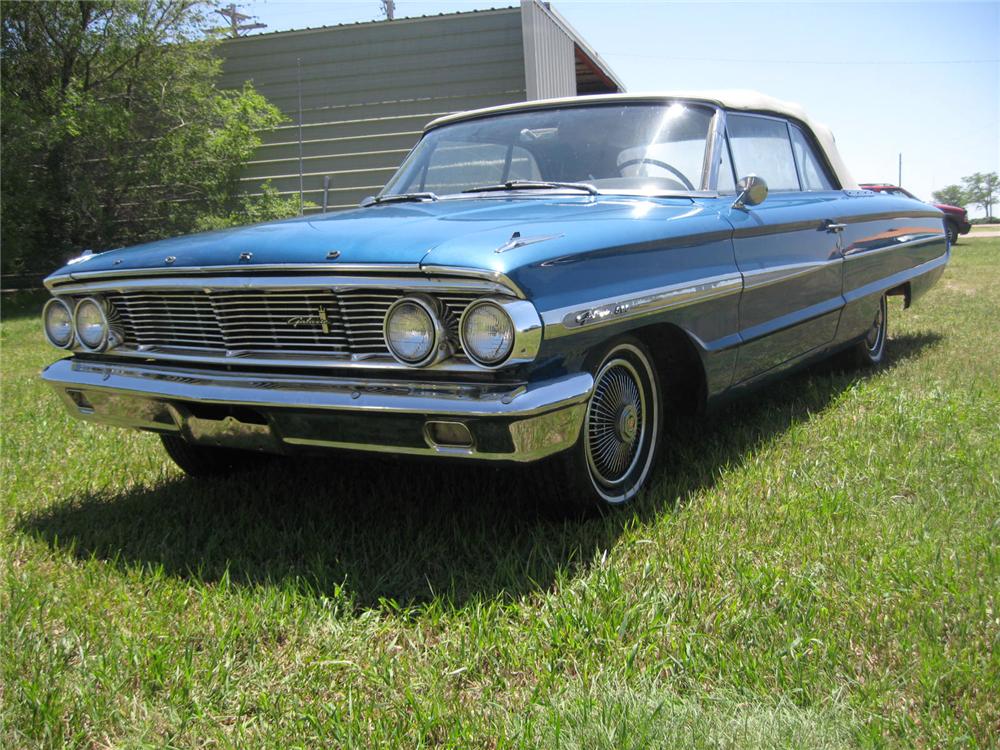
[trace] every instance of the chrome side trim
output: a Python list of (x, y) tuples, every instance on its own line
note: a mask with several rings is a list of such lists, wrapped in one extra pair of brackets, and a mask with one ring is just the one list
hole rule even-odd
[(555, 338), (593, 328), (710, 300), (737, 293), (743, 290), (743, 277), (738, 273), (732, 273), (686, 282), (679, 283), (650, 290), (638, 295), (607, 298), (596, 301), (587, 306), (570, 306), (546, 312), (542, 315), (547, 338)]
[(940, 268), (948, 263), (950, 258), (950, 253), (946, 252), (941, 255), (916, 266), (909, 268), (887, 277), (883, 277), (862, 286), (849, 290), (845, 290), (843, 295), (847, 304), (861, 298), (873, 294), (882, 293), (899, 285)]
[(844, 251), (844, 256), (846, 260), (852, 260), (897, 249), (917, 246), (934, 242), (944, 242), (946, 241), (943, 231), (940, 235), (919, 238), (873, 248), (859, 248), (851, 247)]
[(842, 258), (838, 257), (827, 261), (807, 262), (775, 266), (743, 272), (745, 291), (751, 291), (775, 284), (792, 280), (842, 263)]

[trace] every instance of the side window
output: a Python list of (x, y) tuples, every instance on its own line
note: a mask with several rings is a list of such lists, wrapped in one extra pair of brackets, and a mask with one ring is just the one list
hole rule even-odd
[(727, 129), (735, 167), (739, 178), (753, 173), (764, 179), (771, 191), (799, 191), (800, 187), (786, 123), (780, 120), (754, 116), (729, 114), (727, 118)]
[(539, 179), (537, 164), (529, 152), (519, 147), (513, 147), (508, 165), (508, 146), (494, 143), (473, 143), (452, 141), (439, 143), (430, 157), (422, 184), (419, 189), (444, 195), (454, 193), (489, 182), (500, 182), (506, 179)]
[(790, 124), (791, 137), (794, 154), (798, 166), (804, 190), (816, 191), (833, 190), (833, 185), (826, 172), (821, 161), (817, 156), (811, 144), (800, 128), (794, 124)]

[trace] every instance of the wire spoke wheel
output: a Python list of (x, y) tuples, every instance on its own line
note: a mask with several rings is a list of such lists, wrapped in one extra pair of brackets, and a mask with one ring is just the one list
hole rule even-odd
[(609, 487), (621, 481), (633, 467), (638, 455), (645, 428), (645, 400), (636, 370), (630, 363), (623, 359), (614, 359), (603, 366), (597, 381), (587, 414), (587, 453), (592, 472), (597, 480)]
[(554, 473), (554, 494), (585, 512), (626, 505), (641, 492), (646, 484), (659, 453), (662, 415), (660, 382), (653, 356), (645, 343), (631, 336), (623, 336), (594, 358), (592, 390), (582, 415), (579, 436), (574, 446), (559, 456), (559, 471)]
[(872, 326), (867, 333), (865, 337), (865, 345), (867, 348), (869, 356), (874, 359), (879, 356), (884, 345), (886, 332), (886, 298), (883, 296), (880, 301), (878, 309)]
[(604, 501), (616, 504), (626, 501), (636, 494), (645, 482), (658, 441), (658, 399), (654, 373), (645, 350), (629, 343), (620, 346), (609, 355), (596, 374), (594, 388), (586, 413), (583, 447), (588, 471), (594, 489)]

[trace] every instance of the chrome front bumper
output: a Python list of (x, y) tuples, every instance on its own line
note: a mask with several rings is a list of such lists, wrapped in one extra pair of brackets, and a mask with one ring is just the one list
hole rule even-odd
[[(578, 437), (593, 384), (592, 375), (581, 373), (523, 386), (472, 383), (409, 382), (223, 372), (149, 365), (106, 363), (68, 358), (51, 364), (40, 376), (60, 394), (72, 415), (93, 422), (179, 435), (193, 443), (283, 453), (319, 448), (339, 448), (381, 452), (523, 462), (536, 460), (573, 446)], [(472, 437), (469, 445), (447, 445), (436, 443), (429, 422), (462, 423)]]

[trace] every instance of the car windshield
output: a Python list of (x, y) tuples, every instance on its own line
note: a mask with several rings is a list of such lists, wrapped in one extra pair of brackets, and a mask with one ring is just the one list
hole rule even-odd
[[(659, 102), (578, 106), (509, 113), (440, 126), (425, 135), (381, 193), (382, 197), (414, 193), (453, 195), (473, 191), (480, 195), (495, 191), (547, 188), (573, 191), (573, 182), (611, 193), (655, 193), (699, 190), (706, 186), (704, 177), (705, 151), (714, 110), (706, 106), (680, 102)], [(553, 186), (529, 183), (561, 183)]]

